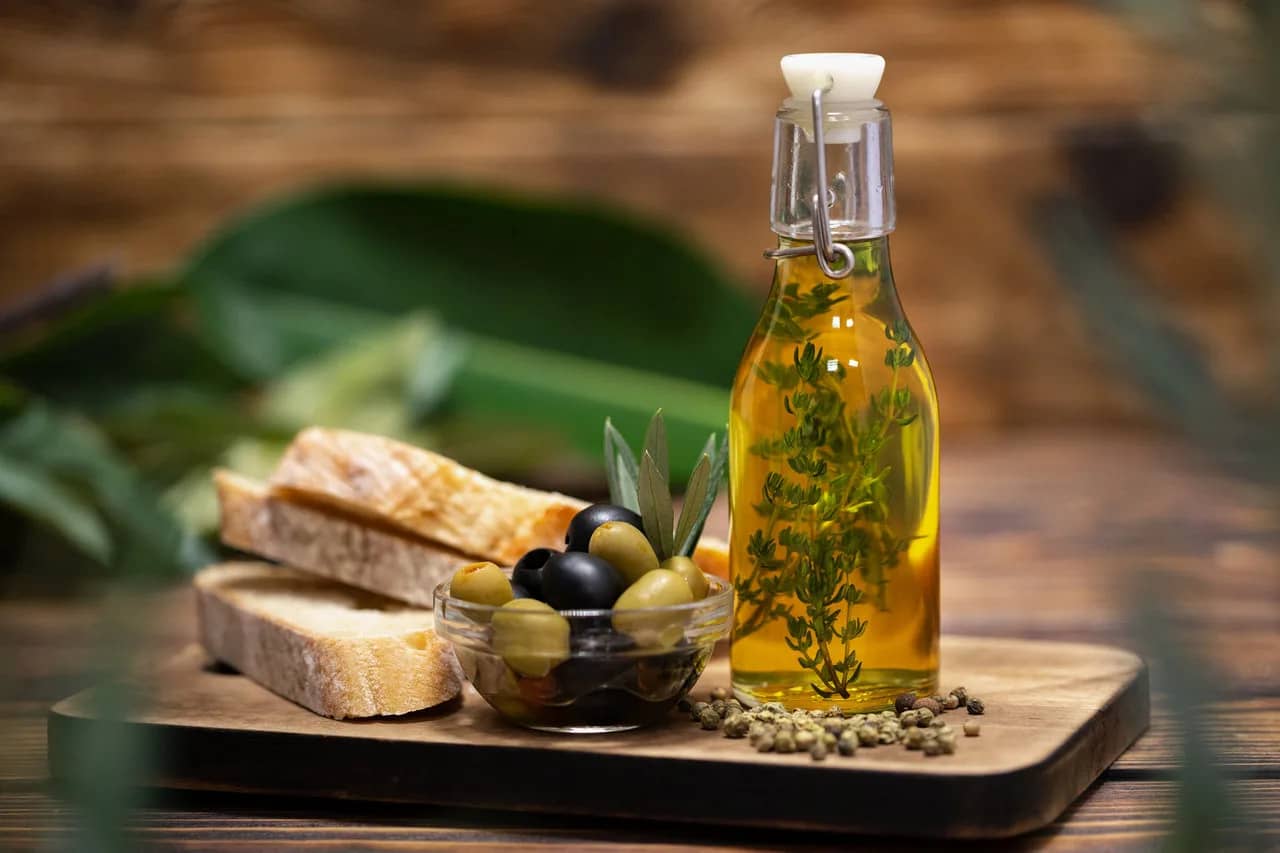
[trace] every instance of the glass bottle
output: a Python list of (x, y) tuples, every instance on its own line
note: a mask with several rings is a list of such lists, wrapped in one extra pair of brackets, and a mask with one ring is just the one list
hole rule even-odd
[[(778, 238), (773, 286), (735, 377), (730, 422), (731, 575), (736, 590), (731, 672), (736, 693), (747, 701), (777, 701), (791, 707), (861, 711), (888, 707), (901, 692), (936, 693), (939, 627), (939, 440), (936, 390), (923, 350), (902, 309), (891, 270), (888, 237), (895, 225), (890, 114), (873, 96), (884, 61), (864, 54), (811, 54), (783, 59), (793, 93), (776, 115), (771, 224)], [(829, 227), (829, 255), (818, 258)], [(822, 179), (825, 211), (816, 206)], [(815, 143), (815, 116), (822, 118)]]

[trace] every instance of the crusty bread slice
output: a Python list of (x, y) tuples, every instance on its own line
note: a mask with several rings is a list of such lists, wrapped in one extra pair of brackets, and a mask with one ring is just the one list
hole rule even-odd
[[(502, 565), (511, 565), (529, 550), (541, 547), (560, 549), (570, 520), (587, 502), (560, 494), (536, 490), (492, 479), (438, 454), (379, 436), (315, 427), (302, 431), (290, 445), (269, 482), (273, 499), (321, 506), (386, 527), (394, 528)], [(693, 557), (703, 570), (727, 578), (728, 556), (726, 543), (703, 536)], [(377, 589), (396, 596), (378, 581)]]
[[(301, 569), (414, 604), (431, 607), (434, 587), (475, 558), (420, 538), (398, 533), (369, 522), (334, 514), (314, 506), (272, 496), (264, 485), (229, 471), (221, 470), (213, 474), (221, 513), (221, 539), (226, 545)], [(727, 578), (727, 556), (725, 543), (704, 536), (694, 558), (704, 570)]]
[(405, 714), (437, 705), (457, 696), (462, 685), (452, 651), (432, 630), (432, 613), (292, 569), (254, 562), (214, 564), (195, 575), (200, 639), (207, 651), (267, 688), (319, 714), (339, 719)]
[(533, 547), (561, 547), (569, 521), (586, 504), (580, 500), (495, 480), (435, 453), (383, 437), (342, 430), (314, 427), (302, 431), (291, 443), (269, 482), (273, 495), (324, 504), (342, 512), (375, 520), (485, 559), (509, 565)]
[(432, 607), (434, 588), (460, 567), (475, 560), (446, 547), (318, 509), (313, 506), (272, 497), (264, 485), (224, 469), (213, 474), (221, 513), (221, 539), (229, 546), (413, 604)]

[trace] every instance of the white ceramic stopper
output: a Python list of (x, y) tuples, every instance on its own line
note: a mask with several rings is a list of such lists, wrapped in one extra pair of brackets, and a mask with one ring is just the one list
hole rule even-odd
[(804, 53), (783, 56), (781, 60), (781, 70), (793, 97), (807, 101), (815, 89), (825, 87), (829, 82), (831, 88), (823, 98), (830, 103), (866, 101), (873, 99), (883, 76), (885, 61), (882, 56), (862, 53)]

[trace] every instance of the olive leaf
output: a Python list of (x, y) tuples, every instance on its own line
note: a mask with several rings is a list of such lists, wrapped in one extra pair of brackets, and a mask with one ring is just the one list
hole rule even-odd
[(645, 449), (640, 465), (637, 495), (644, 528), (660, 562), (672, 556), (673, 546), (673, 516), (672, 503), (668, 485), (650, 451)]
[[(707, 488), (693, 525), (684, 537), (677, 537), (678, 555), (691, 556), (695, 550), (704, 528), (706, 520), (714, 506), (719, 490), (725, 479), (728, 460), (728, 445), (727, 436), (713, 433), (709, 436), (701, 457), (711, 457)], [(689, 495), (692, 489), (686, 489), (686, 511), (692, 504)]]
[[(708, 488), (711, 465), (711, 458), (704, 453), (695, 466), (686, 488), (683, 505), (673, 541), (682, 546), (690, 533), (701, 520), (701, 511)], [(683, 550), (678, 550), (677, 554), (683, 554)]]
[[(636, 486), (638, 478), (638, 466), (633, 452), (625, 439), (613, 424), (611, 418), (606, 418), (604, 430), (604, 454), (610, 497), (612, 503), (638, 511), (638, 503), (636, 495)], [(622, 480), (625, 472), (626, 480)]]
[(658, 472), (666, 483), (670, 483), (669, 453), (666, 429), (662, 410), (660, 407), (654, 414), (649, 423), (644, 440), (644, 452), (649, 453), (653, 457)]
[(619, 505), (638, 513), (640, 512), (640, 507), (638, 495), (638, 472), (634, 473), (622, 463), (622, 454), (618, 454), (618, 484), (620, 501)]

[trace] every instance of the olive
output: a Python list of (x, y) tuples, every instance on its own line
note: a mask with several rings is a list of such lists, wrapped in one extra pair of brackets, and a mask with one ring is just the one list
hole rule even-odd
[(501, 569), (491, 562), (480, 562), (466, 565), (456, 571), (450, 583), (450, 594), (455, 598), (472, 603), (493, 606), (502, 606), (513, 599), (513, 592), (509, 581)]
[(686, 581), (695, 601), (705, 598), (709, 589), (709, 583), (706, 577), (694, 561), (686, 556), (675, 556), (668, 559), (661, 564), (661, 568), (676, 572)]
[(607, 561), (621, 573), (626, 584), (633, 583), (646, 573), (658, 567), (658, 559), (645, 534), (628, 523), (619, 521), (608, 521), (598, 526), (590, 538), (589, 553)]
[(636, 513), (626, 508), (610, 504), (594, 504), (582, 510), (574, 516), (569, 525), (565, 538), (566, 550), (571, 551), (584, 552), (588, 551), (592, 535), (599, 526), (610, 521), (622, 521), (643, 532), (642, 518)]
[(691, 603), (694, 599), (691, 590), (681, 575), (666, 569), (657, 569), (647, 573), (625, 590), (613, 605), (618, 612), (612, 618), (615, 629), (630, 636), (638, 645), (646, 647), (672, 647), (683, 638), (686, 616), (682, 613), (646, 613), (642, 610)]
[(568, 621), (550, 606), (535, 599), (515, 599), (503, 606), (492, 618), (492, 648), (514, 671), (524, 676), (537, 677), (545, 676), (554, 667), (569, 657), (569, 641), (570, 627)]
[(542, 595), (542, 572), (548, 560), (558, 552), (548, 548), (540, 548), (529, 551), (518, 560), (513, 568), (511, 580), (513, 584), (518, 584), (526, 589), (531, 597), (540, 599)]
[(557, 610), (587, 610), (611, 608), (625, 586), (624, 580), (616, 568), (602, 558), (579, 552), (567, 552), (555, 555), (549, 559), (543, 571), (542, 584), (543, 600)]
[(529, 599), (533, 597), (529, 591), (523, 586), (512, 582), (511, 587), (514, 599)]

